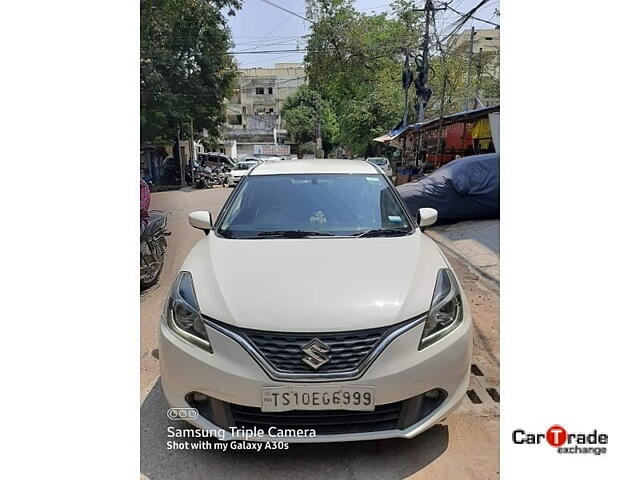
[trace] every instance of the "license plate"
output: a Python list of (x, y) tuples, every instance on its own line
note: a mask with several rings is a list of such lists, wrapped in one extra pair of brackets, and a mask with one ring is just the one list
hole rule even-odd
[(276, 412), (294, 410), (344, 410), (373, 411), (375, 407), (374, 394), (374, 387), (368, 387), (321, 386), (291, 386), (287, 387), (271, 387), (262, 389), (262, 412)]

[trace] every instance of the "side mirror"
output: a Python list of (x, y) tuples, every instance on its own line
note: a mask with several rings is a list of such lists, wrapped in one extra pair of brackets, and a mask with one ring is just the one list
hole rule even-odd
[(433, 225), (437, 221), (438, 213), (436, 209), (430, 208), (420, 208), (417, 215), (418, 219), (418, 223), (421, 228), (424, 228)]
[(199, 229), (204, 230), (206, 236), (209, 232), (213, 227), (213, 222), (211, 214), (209, 211), (195, 211), (189, 214), (189, 222), (192, 227)]

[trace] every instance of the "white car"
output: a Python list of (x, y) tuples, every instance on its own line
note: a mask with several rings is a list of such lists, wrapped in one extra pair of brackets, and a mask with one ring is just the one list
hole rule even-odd
[(414, 437), (447, 417), (466, 397), (472, 353), (472, 322), (468, 305), (453, 270), (435, 243), (421, 230), (436, 222), (437, 211), (421, 208), (417, 219), (411, 218), (389, 179), (370, 163), (319, 159), (262, 163), (252, 169), (227, 201), (215, 223), (209, 211), (191, 212), (190, 224), (206, 233), (184, 260), (169, 295), (160, 323), (160, 359), (162, 386), (169, 405), (183, 413), (188, 422), (224, 440), (248, 439), (262, 441), (325, 442)]
[(384, 157), (370, 157), (366, 160), (378, 166), (387, 176), (392, 177), (392, 169), (390, 163), (388, 159)]
[(236, 186), (247, 174), (250, 170), (252, 168), (260, 162), (256, 161), (243, 161), (235, 164), (233, 168), (227, 177), (227, 182), (229, 186)]

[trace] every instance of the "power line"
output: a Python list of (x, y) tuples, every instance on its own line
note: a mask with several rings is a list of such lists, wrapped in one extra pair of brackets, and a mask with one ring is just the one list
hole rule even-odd
[[(492, 25), (497, 26), (495, 27), (500, 27), (500, 25), (496, 23), (476, 17), (472, 15), (469, 15), (469, 18)], [(467, 14), (464, 14), (460, 12), (449, 6), (447, 6), (448, 9), (459, 15), (459, 16), (464, 18)]]
[[(253, 50), (235, 51), (224, 51), (206, 52), (212, 54), (232, 55), (249, 54), (266, 54), (289, 53), (306, 53), (308, 52), (319, 53), (322, 51), (310, 51), (305, 48), (301, 49), (295, 49), (273, 50), (269, 50), (257, 51)], [(148, 49), (147, 52), (174, 52), (170, 49), (156, 48), (158, 49)]]
[(264, 37), (266, 38), (264, 39), (268, 38), (284, 24), (288, 19), (289, 18), (285, 16), (285, 17), (281, 23), (280, 23)]
[[(270, 43), (261, 42), (252, 44), (256, 45), (248, 50), (241, 50), (247, 52), (259, 49), (259, 48), (263, 48), (276, 46), (296, 48), (300, 48), (301, 47), (300, 43), (288, 40), (286, 41), (282, 41)], [(246, 44), (247, 46), (250, 44)]]
[(306, 49), (295, 49), (275, 50), (253, 51), (226, 52), (220, 52), (231, 55), (246, 54), (265, 54), (288, 53), (306, 53), (309, 51), (305, 48)]
[[(241, 39), (264, 39), (266, 35), (255, 35), (251, 36), (234, 36), (234, 38)], [(271, 38), (274, 39), (295, 38), (301, 38), (307, 35), (284, 35), (282, 36), (275, 36)]]
[(313, 24), (315, 22), (313, 22), (307, 18), (297, 13), (287, 9), (270, 1), (271, 0), (260, 0), (274, 7), (284, 11), (288, 13), (304, 20), (308, 22)]

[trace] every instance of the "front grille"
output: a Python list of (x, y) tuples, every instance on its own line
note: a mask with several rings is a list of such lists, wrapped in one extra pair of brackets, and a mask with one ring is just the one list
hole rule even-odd
[[(327, 373), (339, 373), (357, 370), (376, 345), (388, 332), (396, 327), (383, 327), (381, 328), (347, 332), (329, 333), (294, 333), (272, 332), (233, 328), (235, 332), (241, 335), (251, 343), (276, 371), (284, 373), (316, 373), (320, 375)], [(306, 355), (301, 349), (314, 339), (318, 339), (330, 348), (330, 360), (316, 369), (312, 368), (302, 360)]]
[(314, 429), (317, 435), (345, 434), (390, 430), (397, 429), (403, 402), (389, 404), (378, 406), (371, 412), (346, 411), (342, 410), (314, 411), (261, 412), (260, 408), (229, 404), (231, 413), (237, 427), (251, 428), (255, 427), (267, 431), (270, 426), (282, 429)]

